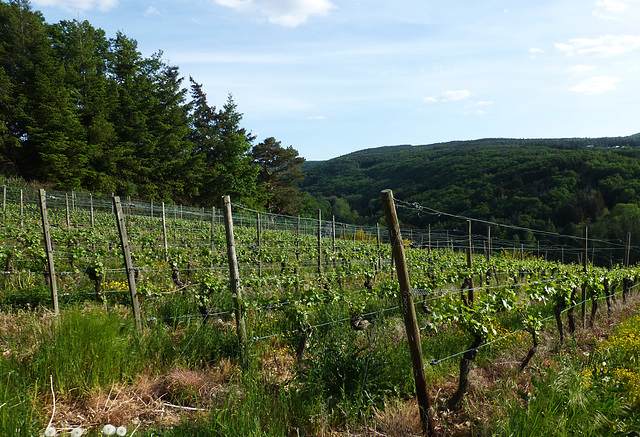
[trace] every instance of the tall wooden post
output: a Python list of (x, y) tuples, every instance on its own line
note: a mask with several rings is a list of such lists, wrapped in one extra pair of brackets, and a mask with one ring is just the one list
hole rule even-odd
[(317, 247), (317, 259), (318, 273), (321, 277), (322, 273), (322, 264), (321, 266), (322, 258), (322, 241), (321, 237), (322, 223), (322, 213), (321, 209), (318, 209), (318, 218)]
[(376, 271), (381, 271), (382, 269), (381, 245), (381, 238), (380, 227), (379, 223), (376, 223), (377, 241), (377, 252), (376, 267)]
[[(583, 267), (583, 271), (587, 274), (588, 268), (588, 227), (585, 226), (584, 231), (584, 246)], [(582, 289), (582, 293), (581, 316), (582, 326), (584, 329), (586, 322), (586, 284), (583, 284)]]
[(332, 249), (335, 254), (336, 249), (335, 230), (335, 215), (333, 215), (332, 218)]
[(93, 198), (92, 194), (89, 194), (90, 198), (90, 221), (92, 229), (94, 227), (95, 227), (94, 207), (93, 202)]
[(423, 433), (430, 436), (434, 436), (435, 430), (431, 407), (431, 402), (429, 398), (421, 346), (420, 333), (420, 328), (417, 321), (411, 290), (403, 243), (397, 217), (396, 209), (391, 190), (385, 190), (380, 193), (385, 213), (393, 255), (395, 262), (399, 284), (399, 288), (404, 317), (406, 332), (411, 354), (415, 384)]
[(262, 265), (261, 236), (261, 214), (257, 212), (257, 239), (258, 261), (258, 274), (260, 278), (262, 275)]
[(68, 230), (70, 227), (70, 217), (69, 200), (68, 193), (65, 193), (66, 212), (66, 224)]
[(57, 292), (57, 277), (55, 269), (52, 244), (51, 240), (47, 210), (46, 205), (46, 193), (44, 189), (40, 189), (39, 192), (41, 212), (42, 216), (43, 234), (45, 243), (45, 247), (47, 259), (49, 280), (50, 283), (54, 314), (58, 315), (59, 313), (58, 297)]
[(628, 230), (626, 240), (626, 244), (624, 260), (624, 267), (628, 267), (630, 263), (630, 257), (631, 237), (631, 232), (629, 231)]
[(230, 285), (235, 307), (235, 313), (237, 333), (240, 347), (240, 358), (242, 366), (245, 370), (248, 364), (246, 332), (246, 327), (243, 308), (242, 295), (242, 290), (240, 286), (239, 272), (237, 260), (231, 205), (231, 201), (229, 196), (223, 196), (224, 212), (226, 236), (228, 262), (230, 274)]
[(468, 230), (468, 241), (466, 254), (467, 262), (467, 267), (469, 271), (469, 278), (467, 279), (468, 291), (468, 302), (470, 306), (473, 306), (474, 300), (474, 291), (472, 267), (472, 224), (471, 220), (467, 220)]
[(162, 223), (163, 235), (163, 239), (165, 254), (165, 262), (169, 262), (168, 247), (167, 227), (166, 224), (166, 216), (165, 205), (163, 201), (162, 204)]
[(210, 236), (211, 261), (211, 266), (213, 269), (214, 263), (214, 258), (213, 253), (214, 255), (215, 244), (214, 240), (215, 236), (215, 214), (216, 216), (215, 206), (213, 206), (212, 209), (211, 219)]
[(136, 324), (138, 331), (142, 332), (142, 326), (139, 303), (138, 301), (135, 276), (135, 271), (131, 257), (131, 253), (127, 233), (124, 216), (119, 196), (113, 196), (113, 202), (116, 216), (116, 220), (120, 237), (124, 260), (127, 273), (127, 277), (130, 293), (132, 308)]

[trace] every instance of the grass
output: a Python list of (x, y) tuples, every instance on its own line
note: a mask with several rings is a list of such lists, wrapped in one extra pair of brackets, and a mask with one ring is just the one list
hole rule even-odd
[[(51, 419), (63, 436), (79, 424), (96, 436), (105, 424), (123, 425), (143, 436), (194, 436), (373, 435), (377, 432), (389, 436), (420, 435), (420, 425), (413, 393), (413, 377), (402, 321), (398, 314), (380, 314), (373, 329), (353, 331), (347, 322), (316, 328), (310, 337), (301, 370), (295, 358), (296, 333), (250, 342), (250, 367), (242, 372), (238, 364), (238, 347), (233, 320), (214, 319), (201, 326), (198, 319), (167, 323), (159, 318), (146, 322), (142, 336), (136, 331), (127, 309), (114, 304), (109, 312), (96, 302), (65, 306), (59, 318), (40, 308), (0, 314), (0, 428), (8, 435), (40, 435)], [(555, 435), (628, 436), (640, 429), (640, 316), (628, 313), (600, 319), (594, 330), (581, 330), (558, 349), (553, 325), (541, 339), (543, 346), (524, 373), (516, 370), (531, 341), (527, 333), (512, 335), (482, 350), (472, 373), (470, 390), (460, 411), (443, 411), (447, 396), (455, 390), (458, 360), (454, 358), (426, 368), (439, 431), (448, 435)], [(423, 337), (425, 361), (447, 356), (469, 341), (455, 329), (444, 329), (438, 334)], [(266, 312), (254, 323), (266, 332), (291, 327), (284, 317)], [(336, 321), (345, 315), (340, 303), (327, 306), (327, 313)], [(158, 312), (168, 314), (172, 307), (165, 302)], [(506, 333), (512, 326), (496, 326), (497, 331)], [(193, 309), (183, 303), (185, 312)]]

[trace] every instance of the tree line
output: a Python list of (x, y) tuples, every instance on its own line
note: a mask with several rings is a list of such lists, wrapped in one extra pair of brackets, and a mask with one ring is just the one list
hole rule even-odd
[[(301, 188), (316, 198), (326, 216), (334, 215), (338, 221), (371, 225), (381, 220), (380, 191), (391, 187), (397, 199), (412, 202), (447, 214), (406, 211), (401, 216), (403, 226), (424, 229), (465, 229), (465, 220), (451, 218), (450, 214), (501, 224), (571, 236), (582, 236), (585, 227), (589, 227), (589, 235), (595, 239), (613, 240), (624, 246), (629, 231), (632, 235), (632, 262), (640, 259), (640, 136), (590, 139), (545, 140), (490, 139), (419, 146), (394, 146), (360, 151), (324, 162), (307, 166)], [(494, 226), (490, 235), (532, 244), (540, 238), (530, 231)], [(474, 224), (473, 233), (487, 235), (487, 224)], [(610, 259), (602, 259), (600, 263), (608, 266)], [(622, 259), (621, 250), (616, 259)]]
[(0, 1), (0, 173), (64, 190), (87, 190), (95, 193), (127, 195), (186, 204), (213, 205), (225, 194), (249, 206), (281, 213), (298, 214), (303, 197), (295, 185), (303, 177), (300, 168), (305, 161), (292, 146), (284, 147), (273, 136), (255, 145), (256, 137), (241, 125), (242, 117), (231, 94), (219, 109), (209, 102), (201, 84), (190, 76), (187, 89), (178, 67), (165, 62), (161, 51), (145, 58), (138, 49), (136, 41), (120, 32), (111, 38), (88, 22), (75, 20), (48, 24), (41, 12), (34, 10), (28, 0)]

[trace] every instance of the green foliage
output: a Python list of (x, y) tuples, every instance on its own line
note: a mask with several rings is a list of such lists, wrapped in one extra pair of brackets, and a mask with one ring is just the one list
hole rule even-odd
[(274, 137), (269, 137), (259, 144), (254, 146), (251, 151), (252, 160), (260, 166), (259, 181), (264, 184), (268, 196), (266, 206), (267, 211), (282, 214), (294, 215), (300, 213), (301, 195), (294, 183), (303, 180), (301, 168), (305, 160), (298, 156), (298, 152), (290, 146), (285, 149)]
[(86, 189), (92, 192), (212, 205), (217, 203), (222, 195), (231, 195), (235, 202), (262, 207), (267, 196), (257, 179), (259, 169), (249, 154), (254, 137), (240, 126), (242, 117), (230, 95), (220, 111), (208, 106), (201, 86), (192, 80), (192, 100), (188, 102), (178, 67), (166, 64), (160, 51), (147, 59), (139, 52), (137, 42), (120, 32), (108, 39), (103, 31), (78, 20), (47, 24), (41, 14), (32, 10), (28, 2), (0, 2), (0, 85), (0, 172), (13, 174), (60, 189)]
[[(544, 231), (580, 236), (584, 225), (589, 225), (591, 238), (615, 238), (625, 240), (627, 230), (638, 238), (636, 212), (631, 206), (619, 207), (615, 205), (640, 203), (640, 162), (636, 152), (640, 142), (637, 137), (618, 138), (546, 140), (491, 139), (409, 147), (401, 146), (363, 150), (306, 167), (302, 190), (316, 197), (324, 213), (352, 223), (374, 224), (379, 221), (381, 212), (380, 191), (391, 188), (398, 199), (420, 204), (437, 211)], [(459, 226), (459, 222), (446, 215), (426, 214), (416, 211), (402, 214), (403, 224), (423, 229), (453, 228)], [(533, 243), (540, 237), (524, 230), (503, 231), (502, 237)], [(474, 224), (474, 233), (486, 233), (486, 226)], [(609, 259), (598, 262), (609, 267)]]
[(29, 396), (31, 381), (25, 380), (26, 375), (19, 371), (19, 367), (7, 360), (0, 360), (0, 401), (0, 430), (4, 431), (5, 435), (20, 436), (28, 437), (37, 434), (40, 427), (40, 416), (38, 418)]
[(32, 340), (40, 345), (38, 349), (30, 358), (30, 376), (33, 380), (41, 381), (41, 388), (46, 391), (49, 375), (53, 375), (58, 391), (65, 393), (80, 389), (78, 396), (82, 396), (95, 386), (104, 386), (114, 380), (130, 380), (134, 377), (137, 363), (130, 359), (138, 347), (138, 337), (130, 320), (125, 320), (117, 313), (108, 314), (102, 311), (83, 312), (79, 307), (68, 312), (53, 322), (51, 326)]

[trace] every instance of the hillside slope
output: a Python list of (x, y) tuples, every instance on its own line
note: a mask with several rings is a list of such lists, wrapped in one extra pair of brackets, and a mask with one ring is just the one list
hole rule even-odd
[[(398, 199), (414, 202), (439, 211), (548, 231), (577, 234), (583, 224), (594, 225), (601, 237), (623, 238), (634, 224), (619, 225), (620, 219), (631, 220), (636, 213), (640, 219), (640, 136), (614, 138), (545, 140), (488, 139), (417, 146), (384, 147), (360, 151), (317, 164), (307, 169), (302, 189), (315, 197), (326, 214), (336, 215), (336, 220), (373, 224), (381, 219), (380, 190), (390, 188)], [(436, 216), (404, 214), (404, 224), (424, 228), (428, 225), (447, 227), (446, 223)], [(617, 227), (625, 227), (624, 231), (614, 229), (613, 219), (618, 220)]]

